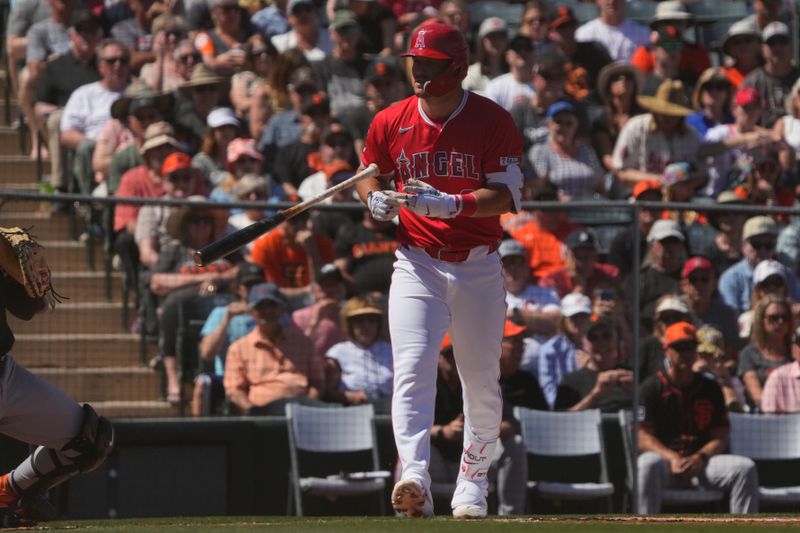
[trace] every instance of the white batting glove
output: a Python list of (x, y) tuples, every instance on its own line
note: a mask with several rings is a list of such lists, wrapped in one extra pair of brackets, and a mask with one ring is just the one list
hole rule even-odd
[(368, 195), (367, 205), (372, 215), (376, 220), (383, 221), (389, 221), (395, 218), (399, 213), (402, 203), (394, 191), (371, 191)]
[(456, 217), (461, 211), (461, 203), (457, 195), (453, 195), (443, 192), (424, 182), (414, 179), (410, 179), (403, 187), (404, 196), (400, 199), (406, 207), (415, 213), (422, 216), (433, 218), (447, 219)]

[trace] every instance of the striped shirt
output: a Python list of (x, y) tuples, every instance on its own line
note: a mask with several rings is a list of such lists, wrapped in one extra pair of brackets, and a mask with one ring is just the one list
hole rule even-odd
[(529, 158), (538, 177), (549, 180), (559, 188), (559, 194), (568, 196), (575, 199), (592, 197), (596, 190), (600, 178), (604, 173), (599, 161), (592, 147), (586, 144), (578, 144), (574, 158), (565, 157), (554, 150), (548, 143), (534, 145), (529, 152)]

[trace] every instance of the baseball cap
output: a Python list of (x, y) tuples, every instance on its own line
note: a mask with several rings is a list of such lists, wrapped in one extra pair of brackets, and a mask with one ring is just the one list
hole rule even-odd
[(101, 28), (101, 23), (97, 16), (89, 10), (81, 9), (74, 11), (72, 18), (72, 27), (76, 33), (84, 35), (95, 35)]
[(144, 136), (144, 142), (139, 150), (143, 154), (151, 149), (168, 144), (177, 149), (182, 149), (181, 145), (174, 137), (174, 128), (167, 122), (162, 121), (151, 124), (146, 128)]
[(226, 159), (228, 164), (232, 164), (242, 157), (247, 156), (260, 161), (264, 160), (263, 156), (256, 148), (254, 139), (246, 138), (237, 138), (230, 142), (227, 148)]
[(508, 338), (517, 336), (525, 333), (527, 329), (525, 326), (519, 325), (509, 320), (505, 321), (504, 329), (503, 338)]
[(716, 201), (717, 204), (747, 204), (747, 201), (739, 196), (736, 192), (728, 190), (722, 192), (717, 196)]
[(216, 128), (228, 125), (234, 126), (238, 128), (240, 126), (240, 122), (231, 108), (225, 107), (220, 107), (212, 110), (207, 117), (207, 124), (209, 128)]
[(697, 341), (697, 331), (694, 325), (682, 321), (671, 325), (666, 329), (662, 338), (662, 344), (664, 348), (668, 347), (681, 341)]
[(553, 118), (557, 114), (563, 112), (568, 112), (574, 115), (577, 113), (575, 106), (568, 102), (564, 101), (559, 101), (549, 106), (549, 107), (546, 113), (546, 118)]
[(582, 229), (574, 231), (567, 236), (565, 243), (570, 250), (574, 250), (578, 248), (591, 248), (597, 251), (597, 246), (596, 239), (593, 233)]
[(191, 168), (191, 158), (188, 154), (181, 152), (174, 152), (165, 158), (161, 171), (161, 176), (166, 176), (171, 173), (180, 170), (186, 170)]
[(288, 5), (287, 3), (286, 13), (292, 14), (295, 8), (304, 4), (313, 8), (315, 4), (310, 0), (289, 0)]
[(657, 317), (661, 312), (673, 311), (689, 315), (691, 311), (687, 303), (677, 295), (669, 295), (660, 300), (653, 314)]
[(355, 14), (351, 9), (337, 9), (334, 13), (333, 19), (330, 24), (330, 29), (340, 34), (353, 33), (357, 33), (361, 31), (360, 27)]
[(722, 332), (718, 329), (708, 325), (705, 325), (696, 330), (696, 334), (698, 345), (697, 349), (698, 353), (710, 353), (717, 357), (725, 353), (725, 344)]
[(498, 249), (498, 252), (501, 258), (513, 256), (518, 256), (527, 257), (526, 251), (523, 245), (519, 242), (513, 239), (504, 239), (501, 243)]
[(253, 263), (246, 262), (239, 265), (239, 269), (236, 278), (237, 284), (248, 284), (258, 282), (263, 282), (265, 278), (263, 267)]
[(533, 41), (529, 38), (522, 35), (517, 35), (510, 40), (509, 44), (507, 49), (513, 51), (518, 54), (524, 54), (532, 52), (535, 50)]
[(249, 173), (241, 177), (236, 183), (233, 188), (233, 195), (238, 200), (248, 200), (251, 194), (256, 193), (260, 193), (264, 195), (269, 195), (269, 181), (263, 176), (257, 174)]
[(761, 99), (759, 91), (753, 87), (740, 88), (736, 93), (735, 98), (735, 104), (741, 107), (752, 105), (760, 105)]
[(343, 277), (341, 271), (334, 263), (329, 263), (322, 266), (319, 270), (316, 277), (317, 282), (327, 281), (328, 280), (339, 281), (343, 281)]
[(248, 303), (251, 308), (254, 308), (263, 302), (268, 301), (284, 305), (286, 305), (287, 301), (279, 289), (278, 286), (273, 283), (268, 283), (260, 283), (250, 288), (248, 299)]
[(588, 296), (580, 293), (569, 293), (561, 299), (561, 314), (565, 317), (571, 317), (581, 313), (592, 314), (592, 306), (591, 301)]
[(691, 178), (691, 167), (689, 163), (683, 162), (669, 164), (662, 175), (662, 183), (667, 187), (687, 181)]
[(449, 336), (449, 333), (445, 333), (445, 335), (442, 341), (440, 348), (440, 352), (444, 352), (444, 351), (449, 349), (452, 348), (452, 342)]
[(498, 17), (488, 17), (479, 25), (478, 36), (481, 39), (492, 33), (497, 33), (501, 32), (508, 35), (508, 26), (505, 20)]
[(763, 260), (754, 268), (753, 275), (753, 287), (763, 282), (772, 276), (776, 275), (781, 277), (786, 284), (787, 280), (786, 268), (779, 262), (775, 260)]
[(575, 16), (573, 10), (566, 6), (558, 6), (556, 10), (555, 17), (550, 25), (550, 29), (555, 30), (562, 26), (570, 24), (578, 25), (578, 20)]
[(778, 236), (778, 230), (776, 222), (772, 218), (765, 216), (755, 216), (746, 221), (743, 227), (742, 235), (745, 240), (761, 235), (765, 235)]
[(704, 257), (695, 256), (688, 259), (684, 264), (681, 271), (681, 279), (687, 279), (690, 275), (690, 274), (698, 270), (705, 270), (714, 271), (713, 267), (710, 261)]
[(336, 159), (330, 163), (324, 165), (322, 169), (327, 179), (332, 185), (336, 185), (348, 179), (354, 175), (353, 167), (347, 161), (340, 159)]
[(647, 192), (654, 191), (661, 192), (661, 188), (662, 186), (660, 180), (644, 180), (637, 182), (632, 191), (632, 197), (635, 199), (641, 195)]
[(767, 43), (771, 39), (775, 37), (781, 37), (790, 38), (790, 31), (787, 25), (780, 21), (775, 21), (770, 23), (762, 30), (761, 37), (763, 43)]
[(660, 241), (669, 238), (676, 238), (682, 241), (686, 240), (684, 236), (677, 221), (661, 219), (656, 221), (651, 228), (647, 236), (647, 242), (651, 243), (655, 241)]

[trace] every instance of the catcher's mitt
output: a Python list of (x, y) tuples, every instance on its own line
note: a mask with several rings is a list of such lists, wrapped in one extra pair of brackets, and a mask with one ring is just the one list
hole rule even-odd
[(54, 308), (56, 303), (61, 302), (60, 296), (53, 289), (51, 282), (51, 273), (44, 256), (43, 247), (31, 237), (27, 230), (18, 227), (8, 228), (0, 227), (0, 273), (8, 276), (24, 286), (29, 296), (33, 298), (44, 298), (49, 308)]

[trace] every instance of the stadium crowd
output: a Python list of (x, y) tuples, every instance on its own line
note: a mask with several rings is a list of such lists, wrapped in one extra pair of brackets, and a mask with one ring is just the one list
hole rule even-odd
[[(194, 266), (192, 252), (218, 237), (263, 217), (270, 209), (226, 209), (230, 201), (278, 202), (304, 200), (352, 176), (373, 114), (410, 94), (406, 65), (397, 57), (412, 29), (435, 19), (462, 29), (474, 50), (464, 88), (492, 99), (510, 112), (524, 141), (525, 201), (616, 199), (698, 203), (698, 212), (642, 209), (636, 222), (641, 238), (638, 302), (634, 302), (634, 227), (622, 228), (611, 239), (570, 220), (566, 212), (536, 209), (503, 216), (506, 238), (500, 245), (508, 308), (500, 376), (506, 407), (498, 458), (509, 484), (518, 483), (519, 429), (509, 410), (515, 405), (548, 410), (600, 409), (609, 412), (631, 407), (633, 387), (640, 386), (645, 407), (640, 465), (655, 480), (666, 463), (676, 475), (705, 470), (712, 483), (734, 483), (730, 507), (737, 512), (754, 512), (752, 462), (744, 458), (721, 463), (728, 412), (800, 413), (800, 224), (785, 216), (746, 216), (734, 211), (703, 214), (703, 204), (794, 206), (800, 192), (800, 73), (792, 54), (794, 6), (775, 0), (753, 0), (751, 16), (732, 23), (714, 51), (695, 41), (692, 6), (675, 0), (659, 2), (648, 27), (625, 17), (625, 0), (597, 0), (600, 16), (580, 25), (571, 7), (530, 0), (516, 24), (495, 16), (471, 21), (466, 0), (210, 0), (17, 0), (8, 18), (7, 47), (24, 120), (30, 125), (32, 150), (47, 155), (53, 189), (125, 197), (215, 200), (217, 208), (117, 205), (112, 229), (91, 220), (89, 238), (113, 230), (116, 263), (136, 290), (139, 315), (132, 327), (159, 341), (155, 366), (166, 372), (166, 399), (181, 403), (178, 322), (187, 319), (206, 320), (197, 342), (203, 362), (190, 398), (192, 413), (282, 413), (286, 401), (372, 403), (385, 413), (392, 386), (392, 350), (383, 312), (397, 243), (394, 223), (375, 220), (368, 212), (322, 210), (294, 217), (236, 254), (206, 267)], [(451, 346), (444, 340), (433, 439), (443, 479), (462, 440), (463, 420)], [(701, 396), (706, 412), (694, 417), (662, 399), (674, 393)], [(641, 308), (640, 352), (633, 354), (632, 306)], [(500, 502), (504, 513), (522, 512), (511, 490)], [(661, 506), (657, 494), (648, 492), (643, 504), (650, 513)], [(347, 190), (330, 201), (353, 202)]]

